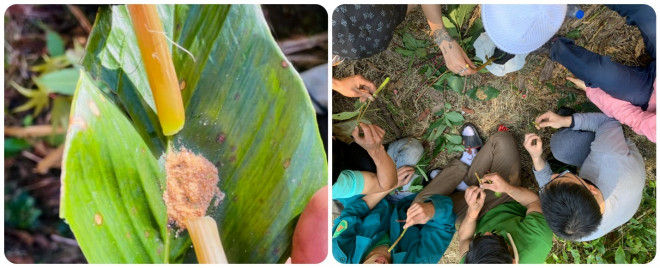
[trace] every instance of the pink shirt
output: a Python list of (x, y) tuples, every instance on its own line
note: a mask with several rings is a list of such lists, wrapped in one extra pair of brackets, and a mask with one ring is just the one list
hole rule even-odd
[(629, 126), (638, 134), (646, 136), (650, 140), (655, 143), (656, 141), (656, 100), (655, 81), (654, 84), (654, 89), (648, 104), (648, 108), (645, 112), (639, 107), (632, 104), (630, 102), (617, 99), (611, 96), (599, 88), (586, 88), (586, 95), (602, 112), (608, 116), (616, 119), (622, 123)]

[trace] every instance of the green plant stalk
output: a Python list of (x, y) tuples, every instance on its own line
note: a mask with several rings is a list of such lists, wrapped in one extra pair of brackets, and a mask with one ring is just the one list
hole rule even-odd
[(404, 229), (400, 236), (398, 238), (392, 245), (388, 250), (388, 252), (391, 252), (398, 243), (402, 238), (406, 232), (407, 230), (408, 229)]
[[(362, 118), (366, 112), (368, 108), (368, 107), (372, 101), (370, 100), (368, 100), (366, 104), (360, 107), (360, 112), (358, 115), (357, 121), (356, 122), (356, 126), (358, 126), (359, 125)], [(373, 95), (372, 94), (373, 98), (376, 98), (378, 94), (388, 83), (390, 79), (388, 76), (381, 84)]]
[(475, 69), (476, 72), (477, 70), (477, 72), (489, 65), (494, 61), (495, 57), (489, 57), (485, 63)]

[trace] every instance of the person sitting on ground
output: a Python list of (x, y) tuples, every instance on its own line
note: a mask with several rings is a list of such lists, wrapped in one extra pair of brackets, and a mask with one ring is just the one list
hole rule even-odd
[[(332, 199), (348, 198), (354, 195), (376, 193), (385, 191), (390, 192), (392, 188), (397, 182), (397, 177), (408, 178), (415, 178), (415, 171), (413, 167), (419, 160), (423, 153), (423, 146), (419, 141), (411, 138), (400, 139), (388, 145), (387, 149), (382, 143), (386, 132), (377, 125), (371, 125), (360, 123), (359, 127), (355, 128), (352, 133), (355, 143), (347, 144), (337, 140), (333, 141), (333, 178)], [(404, 189), (410, 185), (404, 185)], [(403, 193), (400, 197), (407, 195)]]
[[(427, 197), (428, 202), (421, 204), (411, 204), (416, 195), (406, 196), (395, 205), (393, 210), (384, 198), (390, 191), (367, 194), (341, 200), (344, 206), (340, 216), (334, 221), (332, 231), (332, 252), (335, 259), (341, 263), (385, 264), (390, 263), (436, 263), (440, 260), (450, 243), (455, 232), (455, 216), (452, 210), (452, 201), (448, 196), (434, 195)], [(399, 177), (397, 187), (410, 183), (411, 176)], [(418, 222), (418, 218), (428, 218), (424, 225)], [(411, 214), (418, 215), (414, 217), (406, 216)], [(400, 241), (396, 242), (401, 235)]]
[[(599, 88), (587, 87), (584, 81), (570, 76), (565, 78), (575, 84), (577, 88), (585, 91), (588, 98), (593, 103), (605, 114), (610, 117), (615, 118), (623, 124), (630, 126), (635, 133), (645, 136), (652, 142), (656, 143), (656, 118), (655, 81), (653, 85), (653, 91), (646, 110), (644, 110), (639, 106), (634, 105), (630, 102), (625, 100), (614, 98), (606, 92)], [(631, 88), (630, 93), (635, 94), (634, 88)]]
[[(459, 249), (465, 263), (492, 263), (537, 264), (544, 263), (552, 248), (552, 233), (542, 212), (538, 195), (532, 191), (523, 187), (511, 185), (497, 173), (490, 173), (483, 176), (482, 184), (478, 186), (474, 185), (469, 187), (465, 192), (465, 201), (468, 205), (468, 209), (458, 231)], [(486, 190), (507, 194), (516, 201), (499, 204), (485, 213), (481, 219), (477, 219), (484, 205)]]
[[(460, 159), (455, 159), (437, 175), (431, 181), (417, 196), (414, 202), (418, 203), (422, 202), (429, 196), (434, 194), (449, 195), (454, 203), (454, 211), (457, 216), (457, 222), (463, 222), (459, 228), (459, 236), (466, 233), (474, 234), (474, 228), (477, 222), (488, 228), (495, 226), (498, 230), (512, 234), (514, 240), (525, 249), (519, 249), (520, 263), (543, 263), (551, 248), (552, 234), (543, 217), (540, 213), (532, 213), (534, 206), (528, 193), (523, 193), (522, 199), (518, 194), (525, 188), (520, 188), (520, 171), (521, 167), (520, 156), (513, 136), (507, 131), (501, 131), (492, 135), (484, 145), (474, 125), (467, 123), (461, 128), (461, 132), (466, 150)], [(517, 191), (510, 190), (502, 185), (503, 190), (497, 190), (501, 193), (496, 195), (494, 191), (482, 191), (477, 187), (487, 180), (493, 182), (493, 187), (506, 184)], [(478, 211), (473, 203), (475, 198), (479, 199), (480, 205)], [(471, 242), (463, 235), (464, 241), (461, 245), (466, 245)], [(477, 176), (484, 176), (481, 184)], [(479, 190), (479, 195), (475, 195), (475, 190)], [(533, 209), (528, 212), (527, 205)], [(424, 224), (424, 217), (419, 221)], [(535, 237), (531, 241), (528, 237)], [(482, 252), (478, 248), (475, 252)], [(409, 219), (414, 215), (408, 215)]]
[[(373, 56), (385, 50), (388, 46), (393, 37), (395, 28), (404, 20), (406, 15), (418, 5), (340, 5), (334, 11), (332, 17), (332, 41), (333, 67), (345, 59), (360, 59)], [(443, 23), (442, 18), (441, 5), (420, 5), (428, 22), (433, 39), (442, 52), (447, 68), (454, 73), (461, 75), (470, 75), (476, 73), (475, 66), (457, 42), (450, 36)]]
[(579, 175), (568, 172), (553, 175), (548, 163), (543, 157), (541, 138), (535, 134), (526, 134), (525, 147), (533, 160), (533, 171), (539, 186), (542, 210), (552, 231), (559, 237), (574, 241), (588, 241), (599, 238), (631, 219), (639, 207), (646, 178), (646, 171), (643, 158), (634, 144), (624, 137), (622, 128), (619, 122), (601, 113), (578, 113), (564, 116), (548, 111), (534, 120), (539, 128), (551, 127), (560, 130), (551, 136), (550, 145), (553, 156), (559, 161), (579, 168)]

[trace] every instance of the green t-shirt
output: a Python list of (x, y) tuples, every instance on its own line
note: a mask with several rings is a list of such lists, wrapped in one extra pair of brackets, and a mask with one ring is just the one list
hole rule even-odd
[(332, 199), (349, 198), (356, 195), (361, 194), (364, 188), (364, 177), (360, 171), (348, 170), (343, 170), (339, 175), (336, 182), (332, 186)]
[(493, 232), (504, 236), (507, 243), (509, 239), (506, 237), (506, 233), (510, 233), (518, 251), (520, 264), (540, 264), (544, 263), (552, 248), (552, 240), (553, 234), (548, 225), (542, 213), (534, 212), (526, 215), (527, 208), (516, 202), (508, 202), (497, 206), (486, 213), (479, 221), (476, 228), (477, 233)]

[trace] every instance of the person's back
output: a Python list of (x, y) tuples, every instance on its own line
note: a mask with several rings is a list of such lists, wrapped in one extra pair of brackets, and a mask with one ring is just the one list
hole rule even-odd
[(594, 115), (576, 119), (576, 128), (583, 126), (578, 124), (599, 124), (598, 128), (602, 133), (597, 134), (597, 138), (608, 138), (591, 144), (591, 151), (582, 165), (578, 176), (591, 180), (601, 191), (605, 200), (605, 209), (601, 223), (595, 232), (579, 240), (588, 241), (601, 237), (631, 219), (637, 210), (642, 198), (642, 191), (645, 185), (646, 172), (643, 158), (634, 143), (624, 138), (620, 123), (613, 119)]

